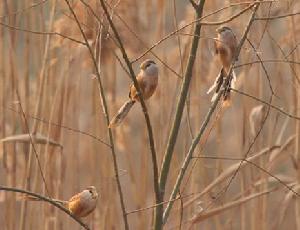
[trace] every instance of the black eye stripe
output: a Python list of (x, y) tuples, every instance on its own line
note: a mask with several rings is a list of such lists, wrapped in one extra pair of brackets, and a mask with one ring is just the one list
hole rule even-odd
[(228, 31), (232, 31), (231, 28), (230, 28), (226, 26), (222, 27), (221, 27), (217, 29), (217, 32), (221, 33), (222, 32)]
[(145, 66), (145, 68), (149, 67), (151, 64), (155, 64), (155, 62), (151, 60), (151, 61), (148, 62)]

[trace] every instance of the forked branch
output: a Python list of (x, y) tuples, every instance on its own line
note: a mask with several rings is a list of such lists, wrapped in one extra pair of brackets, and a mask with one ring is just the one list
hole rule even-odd
[[(189, 55), (187, 66), (184, 74), (183, 81), (181, 86), (180, 93), (177, 103), (176, 107), (175, 116), (170, 133), (167, 144), (161, 168), (161, 172), (159, 180), (160, 189), (163, 197), (164, 197), (164, 194), (168, 176), (173, 154), (181, 122), (184, 108), (190, 84), (192, 77), (192, 73), (196, 57), (198, 47), (201, 28), (201, 23), (197, 22), (194, 31), (194, 35)], [(161, 205), (156, 207), (156, 218), (157, 218), (155, 227), (159, 226), (164, 222), (162, 217), (163, 215), (163, 205)], [(199, 20), (202, 16), (205, 0), (201, 0), (195, 9), (196, 20)]]

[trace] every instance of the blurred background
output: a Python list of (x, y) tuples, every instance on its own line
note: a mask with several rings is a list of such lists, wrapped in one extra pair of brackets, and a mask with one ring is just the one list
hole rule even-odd
[[(109, 143), (107, 126), (100, 99), (91, 58), (77, 25), (65, 2), (53, 0), (2, 0), (0, 4), (0, 130), (2, 139), (0, 153), (0, 184), (29, 190), (65, 200), (90, 185), (95, 185), (100, 195), (96, 211), (83, 220), (93, 229), (123, 229), (123, 224), (110, 147), (104, 143)], [(293, 193), (275, 179), (258, 168), (258, 166), (267, 170), (297, 191), (300, 172), (300, 122), (272, 108), (268, 114), (268, 106), (251, 98), (232, 91), (232, 105), (227, 108), (218, 107), (194, 155), (217, 157), (213, 159), (193, 159), (180, 189), (183, 200), (176, 201), (164, 229), (189, 229), (192, 218), (203, 209), (208, 212), (220, 207), (220, 211), (192, 225), (190, 229), (300, 229), (300, 204)], [(253, 48), (247, 40), (242, 48), (235, 70), (238, 78), (237, 89), (267, 102), (274, 91), (271, 103), (290, 114), (300, 117), (300, 86), (299, 67), (300, 15), (296, 15), (274, 20), (258, 20), (253, 23), (248, 38)], [(189, 1), (175, 0), (171, 1), (155, 0), (139, 1), (134, 0), (112, 1), (108, 0), (107, 4), (130, 59), (134, 60), (163, 37), (194, 20), (195, 13)], [(194, 23), (160, 43), (149, 53), (134, 63), (134, 70), (138, 74), (140, 63), (147, 58), (153, 58), (159, 67), (159, 86), (153, 97), (146, 102), (153, 129), (158, 162), (160, 168), (174, 115), (175, 107), (191, 44)], [(113, 130), (120, 178), (127, 212), (155, 205), (152, 164), (145, 121), (140, 105), (136, 104), (120, 127)], [(181, 166), (193, 138), (197, 134), (211, 103), (211, 95), (205, 93), (213, 83), (221, 67), (214, 54), (213, 40), (217, 26), (203, 26), (191, 83), (172, 162), (166, 190), (165, 201), (169, 197)], [(131, 80), (122, 67), (124, 62), (98, 0), (72, 0), (71, 3), (99, 63), (110, 118), (114, 115), (122, 104), (128, 99), (128, 90)], [(1, 191), (0, 196), (0, 217), (1, 229), (80, 229), (79, 225), (61, 211), (44, 202), (21, 202), (18, 194)], [(203, 14), (207, 15), (222, 8), (223, 10), (208, 17), (204, 20), (212, 22), (225, 20), (248, 6), (248, 1), (231, 1), (212, 0), (206, 1)], [(300, 12), (299, 1), (267, 1), (259, 7), (257, 17), (270, 17)], [(224, 175), (245, 156), (251, 146), (249, 157), (258, 154), (253, 161), (256, 165), (250, 164), (243, 166), (229, 187), (228, 191), (217, 200), (213, 199), (227, 182), (226, 177), (218, 180), (220, 175)], [(127, 215), (131, 229), (151, 229), (153, 208)], [(251, 9), (225, 25), (232, 27), (239, 41), (249, 19)], [(37, 137), (33, 149), (28, 134), (28, 130)], [(239, 200), (240, 204), (226, 210), (223, 206)], [(265, 191), (269, 192), (247, 201), (248, 197)], [(43, 170), (48, 193), (39, 169)], [(259, 63), (258, 56), (266, 62)], [(35, 150), (40, 163), (36, 159)]]

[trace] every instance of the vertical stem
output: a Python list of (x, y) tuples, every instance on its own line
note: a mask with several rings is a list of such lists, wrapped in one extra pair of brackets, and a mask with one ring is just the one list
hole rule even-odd
[[(50, 41), (50, 35), (46, 35), (46, 41), (44, 49), (44, 53), (41, 70), (40, 73), (40, 82), (38, 94), (38, 100), (36, 106), (35, 117), (39, 117), (41, 110), (44, 92), (44, 87), (46, 79), (45, 72), (47, 61), (49, 49)], [(24, 187), (25, 189), (29, 189), (30, 181), (30, 174), (32, 165), (33, 155), (33, 147), (31, 144), (30, 147), (28, 159), (24, 181)], [(25, 201), (22, 201), (21, 208), (20, 219), (20, 223), (19, 230), (24, 229), (25, 221), (26, 209), (26, 205)], [(50, 18), (49, 30), (52, 31), (51, 30), (53, 23), (56, 5), (56, 0), (53, 0), (51, 11)], [(36, 134), (38, 126), (38, 122), (35, 119), (32, 130), (32, 134)]]
[[(296, 160), (297, 168), (297, 180), (299, 184), (300, 178), (300, 167), (299, 169), (300, 163), (300, 123), (299, 121), (295, 121), (295, 134), (296, 138), (295, 143), (295, 151), (294, 155)], [(294, 104), (294, 108), (300, 108), (300, 87), (298, 83), (297, 85), (295, 79), (293, 82), (293, 91), (294, 101), (293, 99)], [(298, 230), (300, 230), (300, 218), (299, 220), (300, 212), (300, 203), (299, 199), (297, 199), (295, 204), (296, 228)], [(292, 31), (293, 37), (292, 35), (293, 41), (293, 46), (297, 45), (296, 26), (295, 20), (292, 16), (291, 20), (292, 26)], [(298, 58), (299, 54), (298, 56), (296, 52), (292, 56), (293, 61)], [(299, 109), (295, 109), (296, 116), (300, 117), (300, 113)], [(295, 68), (296, 76), (297, 74), (297, 68)]]
[[(100, 0), (100, 2), (105, 14), (114, 34), (119, 44), (120, 49), (122, 53), (123, 58), (129, 70), (130, 76), (133, 83), (138, 92), (138, 95), (139, 99), (145, 119), (147, 127), (149, 142), (152, 160), (153, 170), (153, 180), (156, 203), (160, 203), (164, 200), (159, 187), (159, 180), (157, 160), (153, 134), (152, 128), (147, 108), (143, 99), (140, 88), (138, 83), (134, 72), (132, 68), (132, 64), (129, 60), (128, 56), (122, 42), (118, 32), (116, 28), (113, 23), (106, 6), (104, 2), (104, 0)], [(162, 226), (162, 214), (159, 219), (159, 221), (155, 221), (157, 220), (156, 215), (154, 221), (155, 229), (160, 229)], [(161, 226), (160, 228), (157, 226)]]
[[(185, 173), (188, 167), (189, 163), (192, 158), (192, 155), (204, 132), (214, 112), (221, 97), (221, 96), (225, 89), (222, 89), (218, 94), (216, 99), (215, 100), (212, 104), (202, 124), (198, 133), (194, 139), (193, 140), (189, 150), (183, 163), (181, 169), (177, 178), (169, 200), (170, 200), (163, 214), (163, 222), (165, 223), (168, 217), (176, 196), (178, 192)], [(253, 11), (244, 31), (244, 33), (238, 46), (237, 49), (235, 56), (238, 57), (241, 50), (241, 48), (244, 43), (246, 39), (251, 26), (254, 20), (254, 17), (259, 6), (257, 3), (254, 7)], [(234, 63), (232, 63), (232, 64), (229, 71), (228, 76), (230, 76), (232, 72)], [(227, 85), (231, 77), (227, 77), (226, 80), (225, 85)], [(162, 207), (162, 205), (159, 206)]]
[[(295, 154), (298, 167), (297, 172), (297, 178), (299, 184), (300, 178), (300, 171), (299, 167), (300, 163), (300, 122), (298, 121), (296, 121), (296, 131), (295, 150)], [(299, 218), (300, 214), (300, 202), (298, 198), (296, 201), (296, 222), (297, 230), (299, 230), (300, 228), (300, 222)], [(300, 92), (299, 85), (296, 89), (296, 96), (297, 94), (296, 103), (294, 104), (298, 105), (294, 108), (300, 108)], [(298, 109), (297, 111), (297, 115), (299, 118), (300, 114), (300, 112)]]
[[(68, 5), (69, 9), (73, 16), (84, 39), (86, 47), (88, 48), (88, 51), (92, 60), (96, 74), (96, 77), (98, 82), (99, 94), (101, 101), (104, 114), (107, 125), (109, 125), (109, 121), (108, 108), (104, 91), (101, 78), (100, 73), (96, 59), (94, 56), (92, 49), (88, 42), (88, 40), (74, 11), (69, 1), (65, 0), (66, 4)], [(117, 184), (118, 191), (121, 207), (125, 230), (129, 229), (128, 221), (125, 206), (124, 199), (121, 186), (118, 169), (118, 165), (115, 151), (114, 146), (114, 142), (112, 133), (111, 129), (108, 129), (108, 134), (110, 142), (114, 168), (114, 171)], [(100, 2), (104, 4), (103, 0)]]
[[(177, 103), (174, 121), (171, 130), (163, 160), (159, 182), (160, 189), (162, 201), (164, 196), (166, 184), (171, 162), (175, 145), (177, 138), (181, 121), (184, 108), (190, 84), (192, 77), (192, 72), (195, 60), (198, 47), (201, 28), (201, 24), (197, 22), (194, 31), (194, 36), (191, 47), (187, 66), (185, 72), (182, 85), (181, 86), (180, 95)], [(157, 206), (155, 212), (156, 212), (156, 216), (154, 229), (161, 229), (163, 222), (163, 204)], [(201, 0), (199, 4), (195, 7), (196, 19), (197, 21), (201, 18), (205, 1), (206, 0)]]

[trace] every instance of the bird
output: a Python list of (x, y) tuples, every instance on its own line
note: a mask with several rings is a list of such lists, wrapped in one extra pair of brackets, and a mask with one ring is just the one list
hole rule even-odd
[[(221, 70), (214, 83), (209, 89), (206, 94), (208, 94), (215, 90), (215, 92), (211, 100), (213, 102), (216, 98), (221, 88), (224, 83), (225, 79), (229, 74), (231, 65), (237, 58), (235, 59), (236, 54), (238, 45), (236, 37), (233, 31), (230, 27), (226, 26), (222, 26), (216, 29), (217, 34), (217, 38), (215, 40), (214, 44), (215, 48), (215, 52), (222, 66)], [(224, 101), (225, 105), (230, 105), (230, 90), (225, 90), (223, 96)], [(234, 88), (236, 80), (236, 74), (232, 69), (232, 73), (231, 81), (229, 82), (229, 88)], [(224, 86), (226, 89), (228, 86)]]
[[(90, 186), (85, 189), (79, 193), (76, 194), (66, 201), (65, 200), (51, 199), (55, 202), (65, 207), (75, 216), (79, 218), (85, 217), (95, 210), (97, 202), (98, 196), (99, 196), (95, 187), (94, 186)], [(31, 201), (42, 201), (40, 198), (29, 195), (24, 195), (23, 199)]]
[[(157, 87), (158, 83), (158, 67), (156, 63), (152, 60), (151, 59), (147, 59), (141, 63), (140, 66), (140, 71), (137, 76), (136, 79), (138, 83), (141, 93), (143, 100), (148, 100), (154, 93)], [(108, 128), (114, 128), (120, 125), (136, 101), (140, 101), (137, 89), (135, 88), (134, 84), (131, 84), (129, 88), (129, 100), (126, 101), (120, 108), (117, 113), (112, 119), (109, 124)]]

